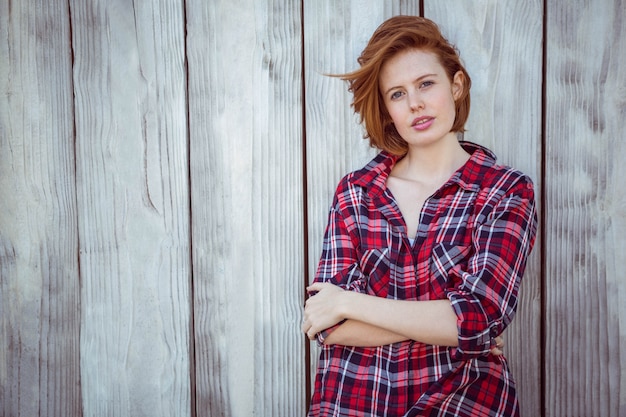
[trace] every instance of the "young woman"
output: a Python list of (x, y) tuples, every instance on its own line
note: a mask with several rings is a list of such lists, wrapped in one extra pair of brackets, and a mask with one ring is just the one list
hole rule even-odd
[(515, 386), (504, 357), (498, 349), (498, 337), (514, 317), (519, 286), (536, 233), (536, 216), (532, 181), (524, 174), (496, 163), (494, 154), (484, 147), (457, 139), (457, 133), (463, 132), (470, 105), (470, 79), (454, 47), (449, 44), (432, 21), (419, 17), (397, 16), (383, 23), (373, 35), (359, 59), (360, 69), (341, 77), (349, 82), (355, 111), (361, 115), (371, 145), (382, 151), (367, 166), (341, 179), (331, 207), (321, 258), (305, 307), (302, 328), (311, 340), (317, 338), (322, 348), (309, 416), (514, 416), (519, 414)]

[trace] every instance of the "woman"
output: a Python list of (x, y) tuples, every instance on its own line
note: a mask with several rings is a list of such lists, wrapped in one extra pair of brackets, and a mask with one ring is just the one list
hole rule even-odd
[(519, 171), (497, 164), (491, 151), (473, 143), (459, 141), (456, 134), (462, 132), (469, 112), (471, 80), (454, 47), (447, 42), (433, 22), (420, 17), (398, 16), (385, 21), (373, 35), (359, 59), (360, 69), (341, 77), (349, 82), (355, 111), (361, 115), (371, 145), (382, 151), (367, 166), (344, 177), (337, 187), (329, 217), (321, 259), (305, 306), (302, 329), (311, 340), (317, 338), (322, 348), (309, 416), (513, 416), (519, 413), (515, 386), (504, 357), (497, 351), (497, 338), (511, 321), (515, 313), (519, 285), (536, 234), (536, 216), (532, 181)]

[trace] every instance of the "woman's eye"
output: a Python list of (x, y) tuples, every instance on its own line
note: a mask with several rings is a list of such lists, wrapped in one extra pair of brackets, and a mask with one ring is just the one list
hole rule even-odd
[(403, 94), (399, 91), (392, 93), (391, 97), (389, 97), (393, 100), (395, 100), (401, 97), (402, 95)]
[(428, 87), (434, 84), (434, 82), (432, 81), (424, 81), (421, 85), (422, 88)]

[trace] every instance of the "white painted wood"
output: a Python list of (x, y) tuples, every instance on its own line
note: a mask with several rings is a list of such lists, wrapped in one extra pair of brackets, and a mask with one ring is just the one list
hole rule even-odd
[[(322, 240), (334, 191), (341, 177), (351, 171), (363, 167), (377, 154), (376, 150), (369, 147), (369, 142), (363, 138), (364, 130), (351, 107), (352, 96), (346, 83), (337, 78), (329, 77), (325, 74), (343, 74), (358, 68), (357, 59), (375, 30), (385, 19), (398, 14), (419, 15), (418, 2), (391, 1), (381, 2), (370, 2), (366, 5), (358, 1), (337, 2), (326, 0), (304, 2), (304, 24), (306, 120), (308, 245), (309, 264), (308, 269), (309, 280), (313, 279), (322, 248)], [(319, 353), (316, 344), (311, 343), (311, 357), (310, 378), (314, 379)]]
[(546, 416), (626, 416), (626, 303), (626, 285), (624, 270), (626, 259), (626, 196), (622, 185), (626, 176), (626, 144), (623, 138), (626, 95), (626, 10), (621, 0), (593, 2), (579, 0), (570, 2), (548, 2), (546, 158), (546, 351)]
[(79, 302), (78, 251), (73, 143), (71, 56), (67, 2), (51, 1), (44, 4), (33, 1), (7, 2), (0, 3), (0, 136), (0, 416), (81, 416), (79, 376)]
[(301, 14), (300, 1), (212, 1), (186, 1), (187, 11), (192, 202), (195, 342), (197, 397), (195, 403), (197, 416), (301, 416), (304, 408), (304, 347), (299, 328), (302, 304), (304, 264), (303, 216)]
[[(356, 58), (379, 23), (394, 14), (418, 14), (418, 2), (251, 1), (164, 0), (132, 3), (116, 0), (32, 2), (0, 1), (0, 266), (0, 415), (236, 416), (305, 414), (305, 344), (299, 329), (305, 271), (314, 276), (330, 200), (339, 178), (374, 156), (350, 107), (351, 97), (344, 82), (323, 75), (356, 69)], [(622, 271), (626, 255), (626, 203), (621, 184), (626, 174), (626, 147), (621, 139), (625, 105), (626, 43), (623, 1), (548, 3), (547, 54), (545, 242), (538, 241), (523, 284), (518, 316), (507, 333), (507, 354), (520, 388), (522, 415), (626, 416), (626, 356), (620, 346), (626, 345), (626, 290)], [(541, 107), (542, 3), (484, 0), (474, 2), (425, 0), (425, 16), (435, 19), (460, 50), (474, 81), (472, 111), (465, 138), (491, 147), (503, 161), (530, 174), (541, 191)], [(540, 250), (545, 243), (545, 411), (542, 406), (539, 330), (541, 321)], [(303, 175), (303, 105), (306, 117), (306, 179)], [(305, 241), (308, 245), (308, 265), (304, 264)], [(303, 205), (306, 180), (308, 206)]]
[[(496, 153), (499, 162), (512, 166), (531, 176), (535, 183), (536, 201), (540, 204), (541, 192), (541, 111), (542, 67), (542, 30), (543, 4), (540, 0), (522, 2), (487, 0), (468, 2), (462, 0), (445, 2), (426, 0), (424, 15), (438, 23), (444, 34), (458, 49), (472, 80), (470, 117), (467, 123), (464, 139), (485, 145)], [(538, 237), (521, 285), (517, 315), (505, 334), (505, 353), (517, 384), (522, 416), (541, 416), (541, 267), (540, 263), (541, 241)]]
[(176, 0), (131, 3), (120, 0), (72, 1), (70, 5), (74, 62), (77, 182), (81, 286), (81, 332), (80, 347), (83, 412), (89, 416), (185, 416), (190, 414), (190, 241), (185, 67), (184, 50), (184, 17), (182, 3)]

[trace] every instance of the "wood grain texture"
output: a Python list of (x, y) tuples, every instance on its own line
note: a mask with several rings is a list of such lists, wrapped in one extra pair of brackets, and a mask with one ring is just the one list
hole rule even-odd
[(304, 407), (304, 345), (299, 329), (303, 288), (303, 216), (301, 14), (300, 1), (213, 1), (187, 0), (191, 164), (196, 375), (196, 415), (201, 416), (300, 416)]
[(626, 259), (626, 195), (622, 186), (626, 173), (626, 144), (623, 139), (626, 109), (626, 10), (621, 0), (608, 0), (599, 2), (575, 1), (565, 3), (548, 1), (546, 146), (546, 246), (546, 416), (626, 416), (626, 319), (624, 267)]
[[(472, 108), (463, 139), (484, 145), (494, 151), (500, 163), (512, 166), (528, 174), (535, 181), (536, 202), (540, 204), (541, 188), (541, 116), (543, 3), (539, 0), (521, 2), (486, 0), (471, 2), (426, 0), (424, 15), (436, 21), (449, 41), (456, 46), (472, 80)], [(521, 286), (516, 317), (505, 333), (505, 353), (517, 385), (522, 416), (536, 416), (541, 415), (541, 301), (541, 240), (537, 238)]]
[(88, 2), (70, 1), (74, 63), (77, 181), (81, 284), (81, 333), (80, 346), (83, 411), (87, 416), (185, 416), (190, 414), (190, 235), (184, 44), (184, 10), (180, 1), (170, 0), (131, 3), (120, 0), (96, 0)]
[(369, 147), (368, 141), (363, 139), (364, 131), (357, 116), (351, 107), (352, 96), (347, 89), (347, 84), (339, 79), (327, 76), (327, 74), (342, 74), (358, 68), (357, 59), (375, 30), (387, 18), (399, 14), (419, 15), (419, 10), (415, 2), (392, 1), (371, 4), (366, 7), (358, 7), (358, 2), (337, 2), (326, 0), (304, 3), (305, 52), (307, 165), (309, 253), (310, 257), (309, 274), (313, 278), (321, 252), (322, 239), (333, 194), (341, 177), (351, 171), (362, 167), (376, 155), (377, 151)]
[[(400, 14), (419, 15), (418, 2), (395, 1), (371, 2), (364, 8), (362, 2), (339, 2), (325, 0), (304, 2), (304, 25), (306, 116), (306, 131), (308, 215), (309, 278), (313, 279), (321, 253), (323, 236), (333, 195), (337, 185), (342, 176), (367, 164), (378, 152), (369, 146), (369, 142), (363, 139), (364, 132), (359, 119), (351, 107), (352, 96), (347, 89), (348, 85), (339, 79), (326, 76), (326, 74), (342, 74), (358, 68), (357, 58), (378, 26), (389, 17)], [(314, 379), (319, 353), (316, 345), (312, 344), (310, 378)]]
[(81, 416), (79, 377), (79, 318), (78, 235), (77, 231), (72, 106), (71, 51), (67, 2), (53, 1), (42, 4), (35, 1), (10, 2), (2, 1), (0, 5), (0, 161), (0, 416)]
[[(304, 340), (299, 330), (305, 270), (312, 279), (317, 265), (330, 202), (339, 178), (374, 157), (350, 105), (351, 97), (342, 81), (322, 75), (350, 71), (375, 28), (392, 14), (419, 14), (417, 1), (158, 0), (153, 2), (0, 0), (0, 416), (196, 416), (303, 415), (306, 401), (305, 380), (313, 377), (318, 351), (311, 352), (312, 371), (305, 369)], [(518, 317), (507, 331), (505, 351), (518, 382), (523, 416), (626, 416), (626, 283), (622, 269), (626, 261), (626, 196), (621, 185), (626, 175), (626, 144), (621, 138), (626, 112), (626, 13), (622, 0), (547, 2), (546, 75), (542, 81), (542, 1), (425, 1), (424, 15), (434, 19), (459, 48), (473, 80), (472, 111), (465, 138), (491, 147), (502, 162), (519, 168), (534, 178), (538, 195), (545, 183), (544, 242), (538, 240), (522, 285)], [(545, 106), (545, 178), (541, 178), (541, 106)], [(545, 364), (539, 346), (541, 320), (545, 320)], [(546, 102), (541, 102), (541, 82), (547, 87)], [(545, 271), (540, 266), (541, 250), (545, 250)], [(541, 301), (541, 274), (546, 298)]]

